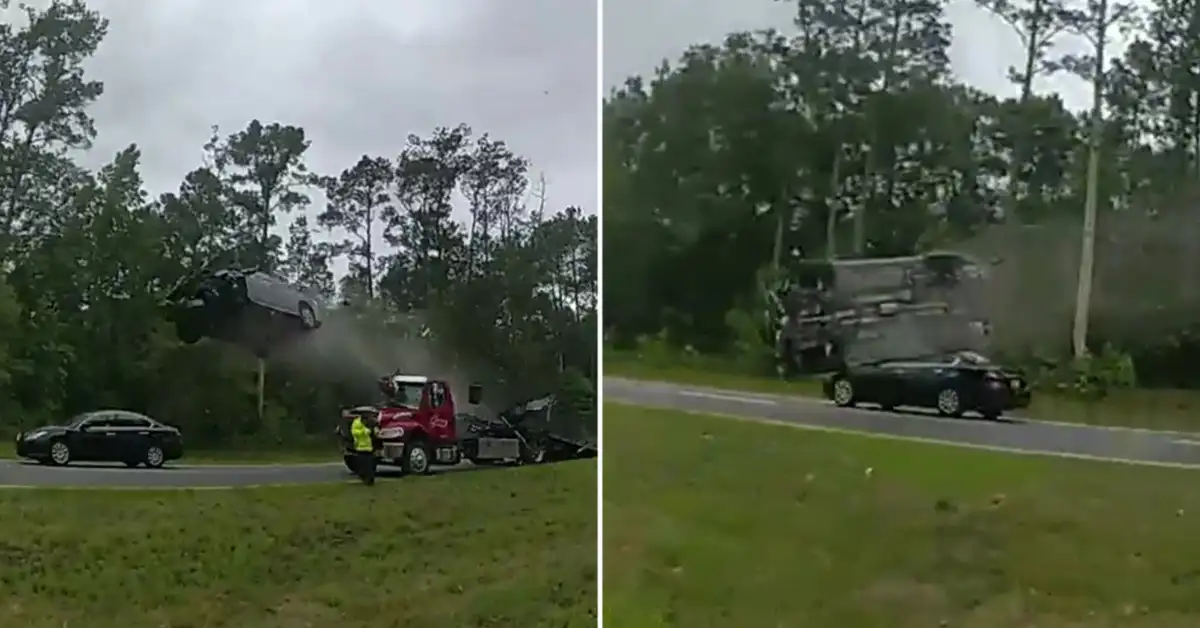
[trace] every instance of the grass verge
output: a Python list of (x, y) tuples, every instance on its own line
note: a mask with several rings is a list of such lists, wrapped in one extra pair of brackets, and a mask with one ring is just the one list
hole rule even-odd
[(586, 462), (382, 482), (372, 489), (353, 484), (226, 491), (0, 491), (0, 626), (117, 628), (140, 626), (202, 627), (411, 626), (424, 628), (594, 626), (596, 613), (596, 464)]
[[(1200, 392), (1182, 390), (1119, 390), (1100, 401), (1088, 402), (1046, 393), (1035, 393), (1033, 406), (1019, 412), (1023, 416), (1044, 420), (1094, 425), (1130, 427), (1145, 429), (1191, 432), (1200, 432)], [(696, 386), (772, 394), (823, 397), (821, 386), (817, 380), (800, 380), (792, 381), (743, 375), (687, 365), (647, 364), (632, 357), (619, 355), (611, 358), (605, 354), (604, 375), (636, 379), (662, 381)]]
[(716, 417), (605, 404), (605, 625), (620, 628), (659, 626), (836, 626), (840, 628), (959, 628), (1119, 626), (1123, 628), (1186, 627), (1200, 625), (1200, 555), (1194, 539), (1200, 505), (1196, 474), (1189, 471), (1005, 454), (749, 423)]

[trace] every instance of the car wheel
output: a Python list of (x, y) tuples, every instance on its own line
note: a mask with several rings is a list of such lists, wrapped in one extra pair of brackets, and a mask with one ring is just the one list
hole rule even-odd
[(201, 338), (201, 332), (192, 325), (176, 324), (176, 333), (178, 338), (185, 344), (191, 345), (197, 343)]
[(422, 475), (430, 473), (430, 452), (428, 447), (424, 441), (419, 440), (408, 443), (403, 454), (403, 458), (401, 461), (401, 469), (406, 474)]
[(546, 448), (545, 443), (540, 440), (530, 440), (520, 447), (521, 457), (521, 464), (541, 464), (545, 462), (546, 456)]
[(855, 405), (855, 391), (853, 385), (849, 379), (845, 378), (839, 378), (833, 383), (832, 396), (835, 405), (842, 407), (849, 407)]
[(962, 412), (961, 399), (959, 393), (954, 388), (945, 388), (939, 392), (937, 397), (936, 408), (939, 413), (944, 416), (956, 417), (961, 416)]
[(71, 452), (69, 447), (65, 441), (61, 440), (57, 440), (51, 445), (50, 452), (50, 459), (51, 463), (57, 466), (65, 466), (71, 461)]
[(307, 303), (301, 302), (298, 309), (300, 317), (301, 324), (304, 329), (315, 329), (317, 326), (317, 321), (314, 309)]
[(146, 449), (144, 456), (144, 462), (148, 468), (156, 469), (162, 467), (165, 462), (165, 455), (162, 449), (156, 445), (151, 445)]

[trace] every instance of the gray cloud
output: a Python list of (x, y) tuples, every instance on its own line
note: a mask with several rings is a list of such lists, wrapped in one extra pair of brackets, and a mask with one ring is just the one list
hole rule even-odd
[[(664, 57), (673, 61), (690, 44), (719, 42), (725, 34), (736, 31), (774, 28), (788, 32), (795, 4), (768, 0), (746, 0), (740, 3), (721, 0), (657, 0), (651, 3), (632, 0), (606, 0), (604, 4), (604, 81), (606, 89), (620, 85), (628, 75), (649, 75)], [(953, 0), (946, 11), (957, 35), (951, 50), (952, 67), (962, 80), (980, 89), (1003, 95), (1015, 94), (1015, 89), (1005, 80), (1007, 67), (1020, 59), (1022, 52), (1018, 38), (1008, 27), (969, 0)], [(1057, 76), (1040, 82), (1037, 88), (1044, 93), (1059, 92), (1070, 107), (1078, 109), (1089, 105), (1090, 89), (1075, 77)], [(1063, 41), (1062, 51), (1082, 52), (1081, 42)], [(1116, 45), (1113, 52), (1119, 54), (1123, 46)]]
[(463, 122), (506, 142), (547, 176), (549, 206), (578, 205), (595, 212), (597, 180), (596, 143), (596, 8), (593, 1), (520, 0), (457, 0), (453, 2), (344, 0), (336, 2), (317, 0), (173, 0), (169, 2), (130, 2), (126, 0), (91, 0), (90, 4), (111, 20), (109, 36), (89, 66), (89, 73), (106, 83), (106, 93), (92, 110), (100, 135), (85, 161), (93, 166), (107, 162), (114, 152), (135, 141), (142, 148), (148, 185), (154, 193), (173, 190), (184, 173), (197, 166), (212, 125), (219, 124), (223, 133), (239, 130), (252, 118), (303, 126), (313, 141), (308, 164), (317, 171), (336, 173), (366, 154), (393, 156), (402, 148), (407, 135)]

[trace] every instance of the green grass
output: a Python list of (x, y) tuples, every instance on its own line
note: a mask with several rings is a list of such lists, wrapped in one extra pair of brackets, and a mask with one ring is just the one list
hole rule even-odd
[(605, 625), (613, 628), (826, 626), (841, 628), (967, 628), (1099, 626), (1183, 628), (1200, 625), (1200, 549), (1195, 539), (1200, 510), (1197, 472), (975, 451), (959, 448), (771, 426), (715, 417), (605, 404), (604, 505)]
[(596, 612), (596, 465), (591, 461), (380, 482), (373, 490), (357, 484), (225, 491), (118, 491), (0, 490), (0, 626), (115, 628), (151, 626), (190, 627), (501, 627), (594, 627)]
[[(1107, 426), (1120, 426), (1173, 431), (1200, 432), (1200, 392), (1185, 390), (1120, 390), (1099, 401), (1089, 402), (1042, 392), (1035, 393), (1033, 406), (1021, 411), (1020, 415), (1045, 420)], [(705, 387), (773, 394), (823, 397), (819, 381), (813, 380), (785, 381), (781, 379), (749, 376), (703, 366), (686, 364), (650, 363), (623, 354), (605, 355), (604, 375), (636, 379), (662, 381)]]

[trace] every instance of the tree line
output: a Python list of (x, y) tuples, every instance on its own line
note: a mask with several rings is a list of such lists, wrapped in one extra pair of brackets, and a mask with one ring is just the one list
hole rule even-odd
[[(396, 369), (437, 369), (490, 384), (495, 404), (544, 393), (563, 384), (574, 390), (590, 391), (596, 370), (596, 218), (577, 207), (545, 208), (545, 190), (531, 176), (531, 164), (500, 140), (462, 125), (411, 136), (393, 155), (365, 156), (339, 173), (312, 173), (305, 163), (311, 143), (301, 126), (253, 120), (235, 133), (214, 132), (194, 170), (184, 176), (176, 191), (155, 196), (143, 185), (138, 147), (132, 144), (95, 172), (73, 159), (96, 135), (88, 109), (103, 93), (103, 83), (88, 76), (84, 66), (106, 35), (107, 20), (80, 0), (55, 1), (45, 8), (26, 8), (26, 25), (0, 24), (0, 287), (0, 430), (11, 430), (86, 410), (111, 406), (142, 411), (183, 428), (195, 444), (222, 445), (255, 434), (282, 440), (304, 433), (327, 433), (340, 407), (369, 401), (374, 378)], [(256, 358), (240, 349), (207, 341), (183, 346), (165, 319), (161, 302), (170, 286), (213, 260), (267, 268), (323, 295), (332, 307), (325, 326), (293, 353), (269, 360), (261, 415), (256, 407)], [(466, 225), (452, 218), (456, 207), (466, 208)], [(339, 258), (350, 269), (343, 277), (334, 276)]]
[[(623, 278), (605, 288), (605, 334), (617, 348), (655, 337), (671, 346), (727, 356), (751, 352), (756, 365), (765, 350), (754, 329), (763, 309), (761, 287), (795, 258), (884, 257), (949, 247), (991, 263), (995, 341), (1002, 352), (1066, 364), (1101, 355), (1120, 356), (1147, 384), (1194, 385), (1200, 378), (1193, 359), (1200, 316), (1200, 291), (1190, 274), (1200, 267), (1200, 215), (1195, 211), (1200, 170), (1199, 3), (1154, 0), (1147, 6), (1116, 0), (979, 0), (979, 4), (1012, 29), (1025, 51), (1008, 71), (1016, 95), (1006, 98), (971, 87), (953, 74), (947, 53), (954, 36), (943, 0), (796, 0), (793, 29), (730, 34), (720, 45), (696, 45), (646, 78), (631, 77), (604, 102), (604, 202), (606, 273)], [(1090, 87), (1094, 97), (1086, 111), (1071, 111), (1058, 94), (1038, 91), (1039, 79), (1070, 76)], [(1065, 48), (1083, 49), (1086, 54), (1058, 55)], [(1118, 34), (1129, 45), (1114, 55)]]

